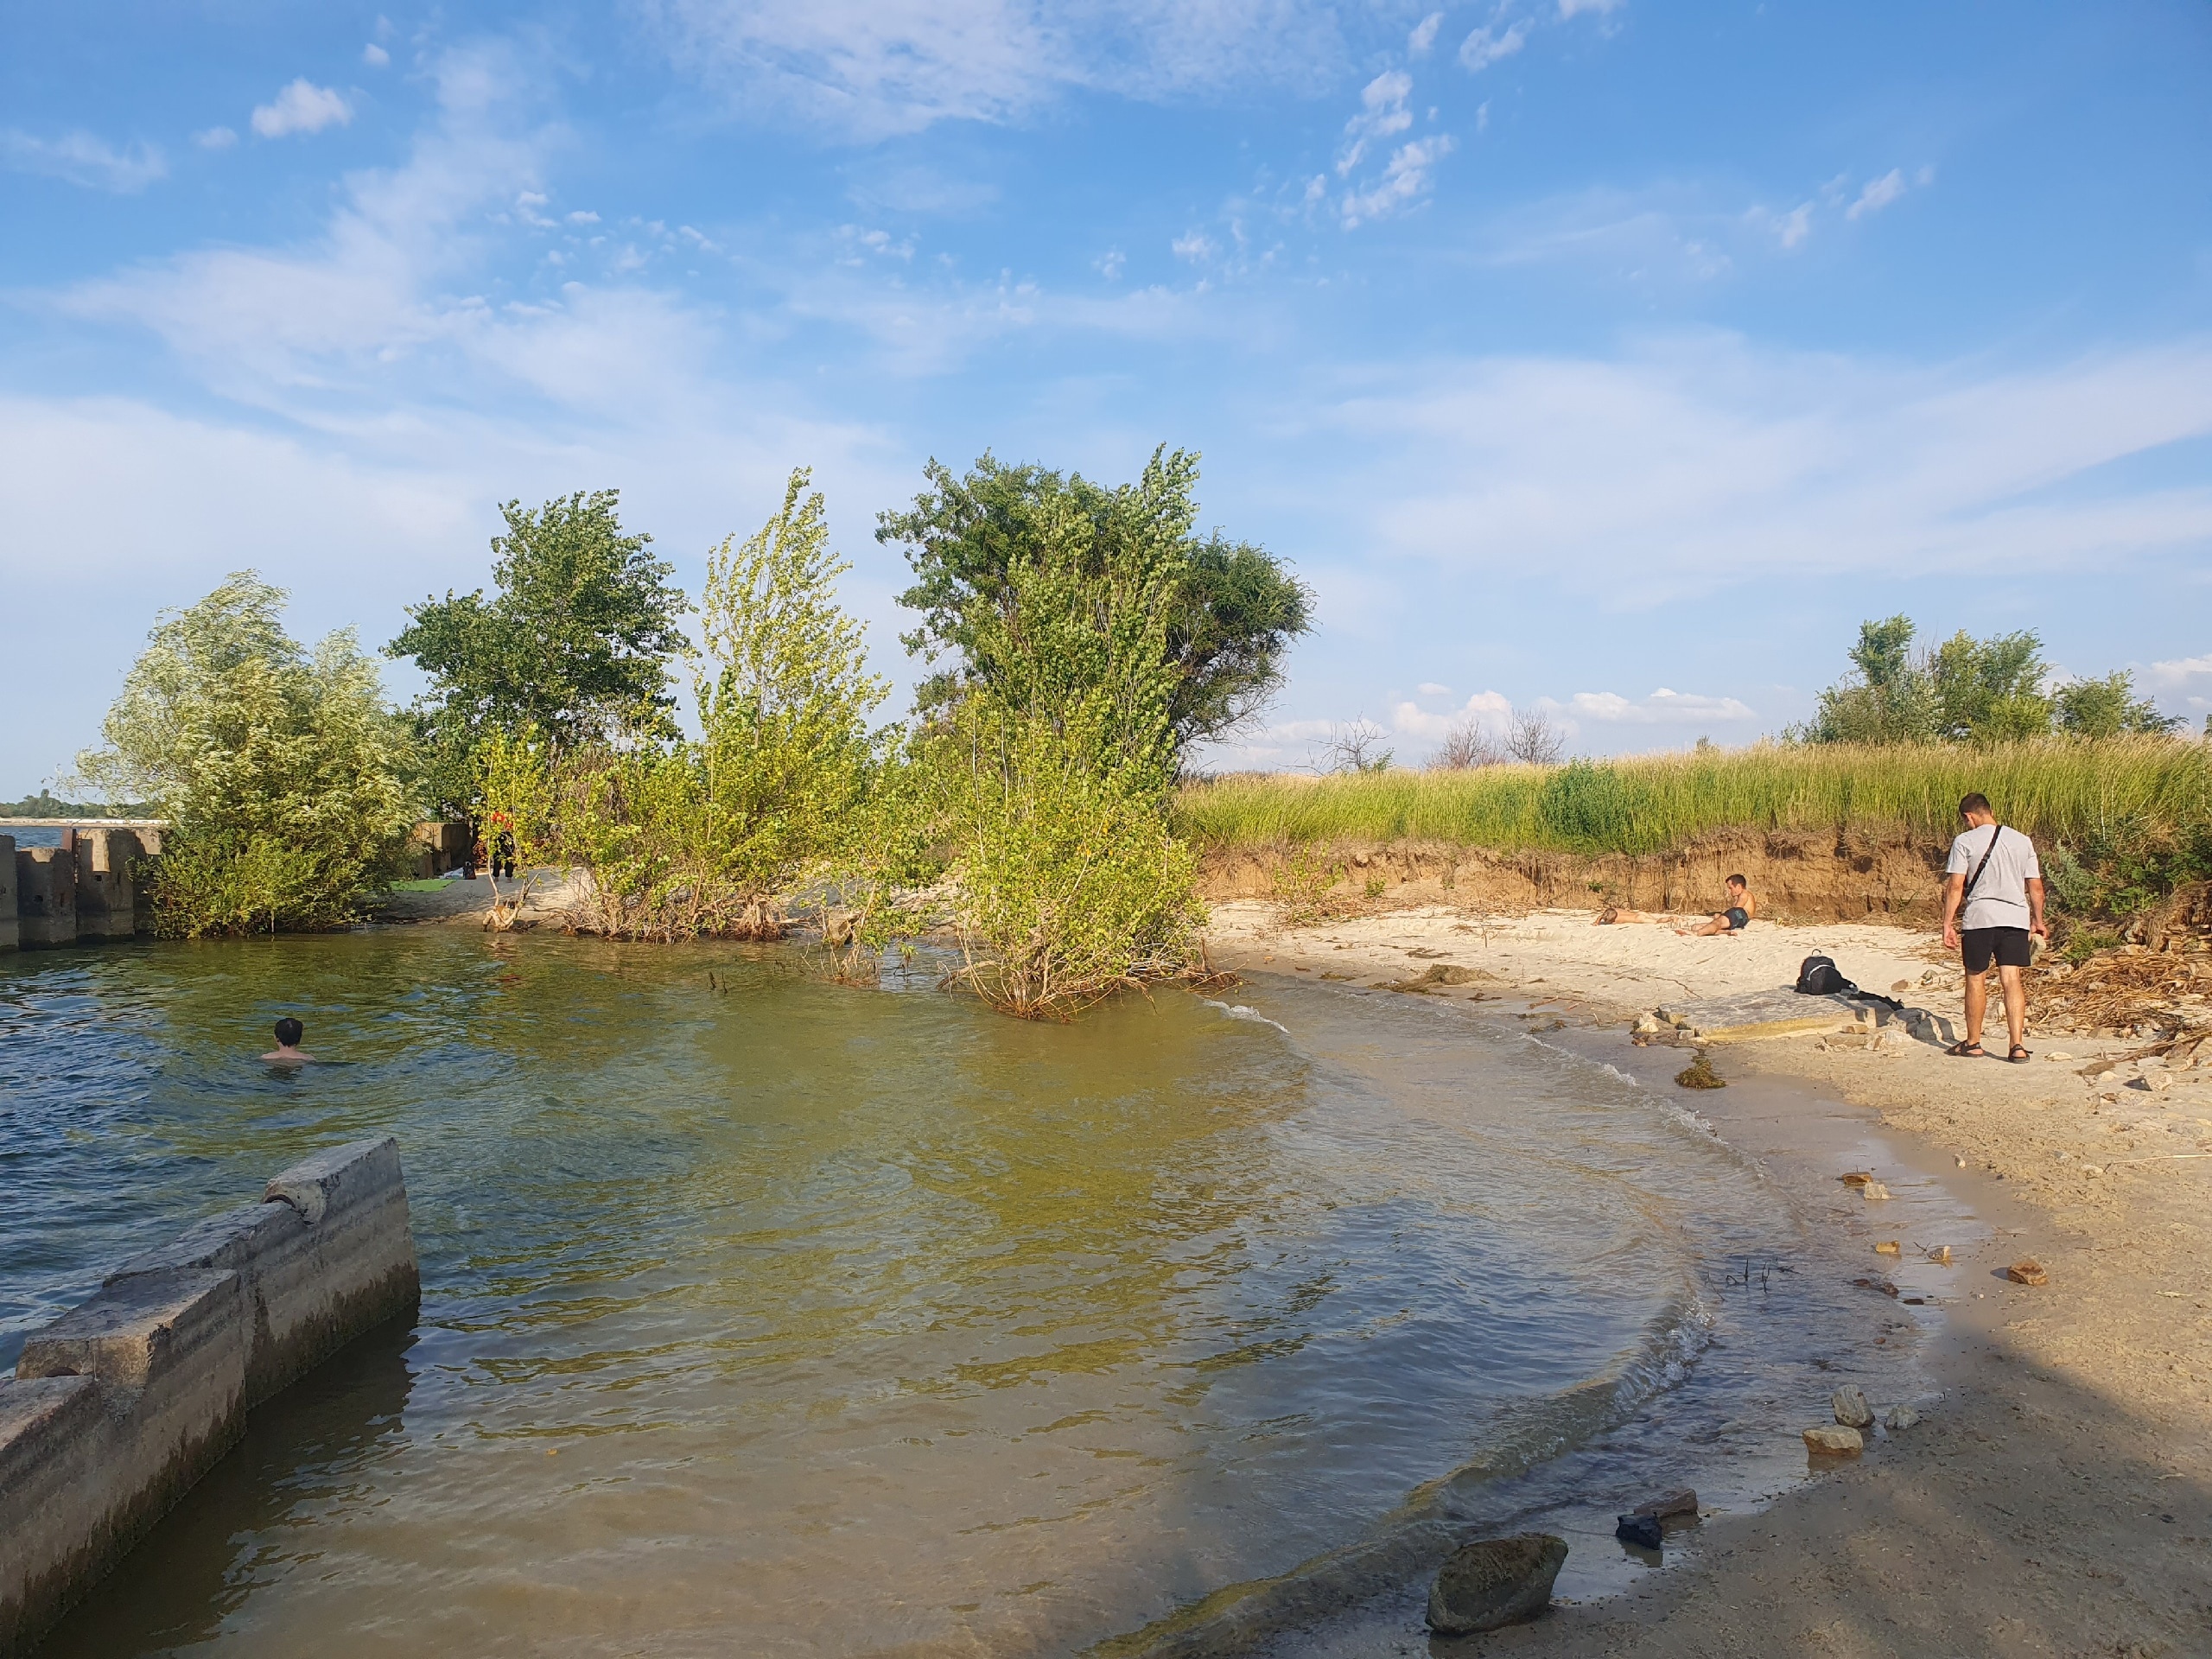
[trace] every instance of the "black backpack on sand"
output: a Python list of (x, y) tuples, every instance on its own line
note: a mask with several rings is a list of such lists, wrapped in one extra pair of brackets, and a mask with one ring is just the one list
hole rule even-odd
[(1823, 955), (1814, 955), (1803, 959), (1795, 988), (1798, 994), (1811, 995), (1847, 995), (1878, 1002), (1901, 1011), (1903, 1005), (1892, 997), (1863, 991), (1854, 982), (1843, 976), (1832, 958)]

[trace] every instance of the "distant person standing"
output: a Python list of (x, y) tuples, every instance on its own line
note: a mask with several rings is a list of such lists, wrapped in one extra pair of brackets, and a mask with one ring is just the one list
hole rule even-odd
[(1985, 1057), (1980, 1039), (1986, 1008), (1986, 973), (1994, 962), (2003, 987), (2011, 1045), (2006, 1059), (2023, 1064), (2031, 1058), (2024, 1043), (2026, 1007), (2024, 975), (2032, 958), (2034, 938), (2049, 938), (2044, 917), (2044, 888), (2034, 846), (2026, 834), (1999, 825), (1986, 796), (1971, 792), (1960, 802), (1959, 814), (1967, 827), (1954, 839), (1948, 861), (1943, 917), (1944, 944), (1961, 950), (1965, 975), (1966, 1037), (1947, 1052), (1959, 1057)]

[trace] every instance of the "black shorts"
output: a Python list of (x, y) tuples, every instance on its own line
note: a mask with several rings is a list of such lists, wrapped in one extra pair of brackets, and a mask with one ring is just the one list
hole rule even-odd
[(1747, 928), (1750, 918), (1746, 911), (1740, 907), (1732, 907), (1724, 912), (1731, 931), (1739, 931)]
[(1972, 976), (1986, 973), (1993, 958), (1997, 966), (2025, 969), (2030, 965), (2032, 953), (2031, 937), (2027, 929), (2011, 925), (1964, 930), (1961, 935), (1965, 972)]

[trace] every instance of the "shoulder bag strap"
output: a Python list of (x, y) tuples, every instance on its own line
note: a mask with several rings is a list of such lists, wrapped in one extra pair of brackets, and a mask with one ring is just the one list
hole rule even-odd
[(1991, 842), (1967, 880), (1961, 893), (1961, 912), (1975, 886), (1986, 867), (2004, 831), (2002, 824), (1994, 825)]

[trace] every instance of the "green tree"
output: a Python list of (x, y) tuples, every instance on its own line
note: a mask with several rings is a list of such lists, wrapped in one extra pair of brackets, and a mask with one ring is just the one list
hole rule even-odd
[(1161, 594), (1160, 662), (1169, 669), (1167, 726), (1173, 750), (1227, 731), (1262, 708), (1282, 683), (1282, 658), (1290, 643), (1312, 627), (1312, 594), (1278, 560), (1256, 545), (1195, 533), (1198, 456), (1160, 447), (1136, 484), (1111, 488), (1033, 464), (1007, 465), (985, 454), (963, 480), (932, 459), (925, 470), (929, 485), (908, 512), (881, 514), (877, 538), (902, 547), (918, 580), (900, 598), (923, 619), (902, 642), (933, 663), (954, 658), (918, 690), (918, 706), (925, 715), (939, 715), (965, 690), (993, 681), (1010, 660), (1031, 661), (1026, 653), (993, 655), (982, 636), (988, 619), (1014, 603), (1012, 570), (1024, 558), (1033, 565), (1080, 545), (1080, 575), (1106, 578), (1132, 562), (1149, 566), (1172, 553), (1176, 575)]
[(1888, 744), (1936, 741), (1987, 744), (2049, 735), (2056, 705), (2042, 689), (2049, 673), (2037, 632), (2025, 630), (1977, 640), (1962, 630), (1929, 652), (1910, 650), (1916, 629), (1908, 617), (1898, 615), (1861, 624), (1858, 642), (1848, 654), (1855, 672), (1821, 693), (1815, 718), (1791, 734), (1808, 741)]
[(1936, 707), (1936, 736), (1954, 742), (1991, 743), (2048, 735), (2051, 728), (2054, 704), (2041, 689), (2050, 671), (2042, 656), (2040, 637), (2031, 629), (1976, 640), (1962, 629), (1932, 652), (1927, 666)]
[(2055, 697), (2058, 729), (2072, 735), (2093, 740), (2127, 734), (2159, 734), (2177, 729), (2183, 721), (2162, 715), (2151, 700), (2136, 696), (2130, 671), (2120, 670), (2100, 679), (2077, 680), (2059, 689)]
[(104, 723), (105, 748), (78, 758), (79, 779), (110, 796), (148, 802), (172, 823), (151, 888), (159, 930), (182, 936), (327, 927), (354, 918), (394, 872), (414, 811), (404, 779), (413, 763), (405, 725), (383, 704), (376, 666), (346, 630), (330, 634), (309, 654), (287, 635), (280, 620), (286, 595), (250, 571), (235, 574), (195, 606), (162, 616)]
[(1916, 629), (1910, 619), (1901, 614), (1885, 620), (1862, 622), (1858, 642), (1848, 654), (1857, 673), (1821, 693), (1816, 717), (1803, 734), (1814, 741), (1877, 744), (1926, 741), (1936, 736), (1933, 688), (1924, 666), (1915, 660), (1910, 650)]
[(781, 936), (781, 903), (807, 889), (825, 895), (859, 837), (873, 832), (868, 798), (888, 737), (871, 734), (867, 721), (890, 688), (867, 671), (863, 626), (837, 607), (835, 584), (850, 567), (830, 553), (823, 500), (801, 469), (791, 474), (781, 510), (741, 546), (731, 537), (709, 556), (694, 683), (702, 734), (697, 739), (560, 745), (537, 729), (534, 766), (518, 760), (512, 741), (486, 740), (486, 806), (512, 817), (528, 845), (549, 845), (587, 872), (597, 896), (601, 931), (632, 937)]
[(495, 591), (428, 600), (410, 608), (410, 625), (385, 649), (387, 656), (414, 659), (433, 683), (415, 713), (428, 764), (428, 791), (442, 810), (467, 810), (474, 804), (476, 751), (487, 730), (533, 731), (558, 753), (600, 739), (620, 742), (674, 734), (667, 661), (688, 648), (676, 620), (688, 607), (681, 591), (668, 585), (673, 567), (650, 556), (650, 536), (624, 534), (617, 517), (618, 492), (603, 491), (556, 499), (533, 511), (511, 500), (501, 508), (507, 533), (493, 538)]
[[(966, 958), (959, 980), (999, 1008), (1026, 1016), (1065, 1017), (1120, 987), (1184, 966), (1201, 918), (1192, 855), (1170, 830), (1166, 807), (1177, 760), (1176, 693), (1187, 683), (1172, 645), (1192, 550), (1177, 502), (1183, 480), (1158, 461), (1114, 514), (1100, 513), (1075, 490), (1044, 492), (1030, 503), (1022, 534), (990, 590), (967, 589), (956, 622), (967, 676), (944, 700), (924, 749), (933, 817), (928, 839), (944, 850), (955, 903), (952, 923)], [(1131, 533), (1131, 520), (1160, 525), (1160, 533)]]

